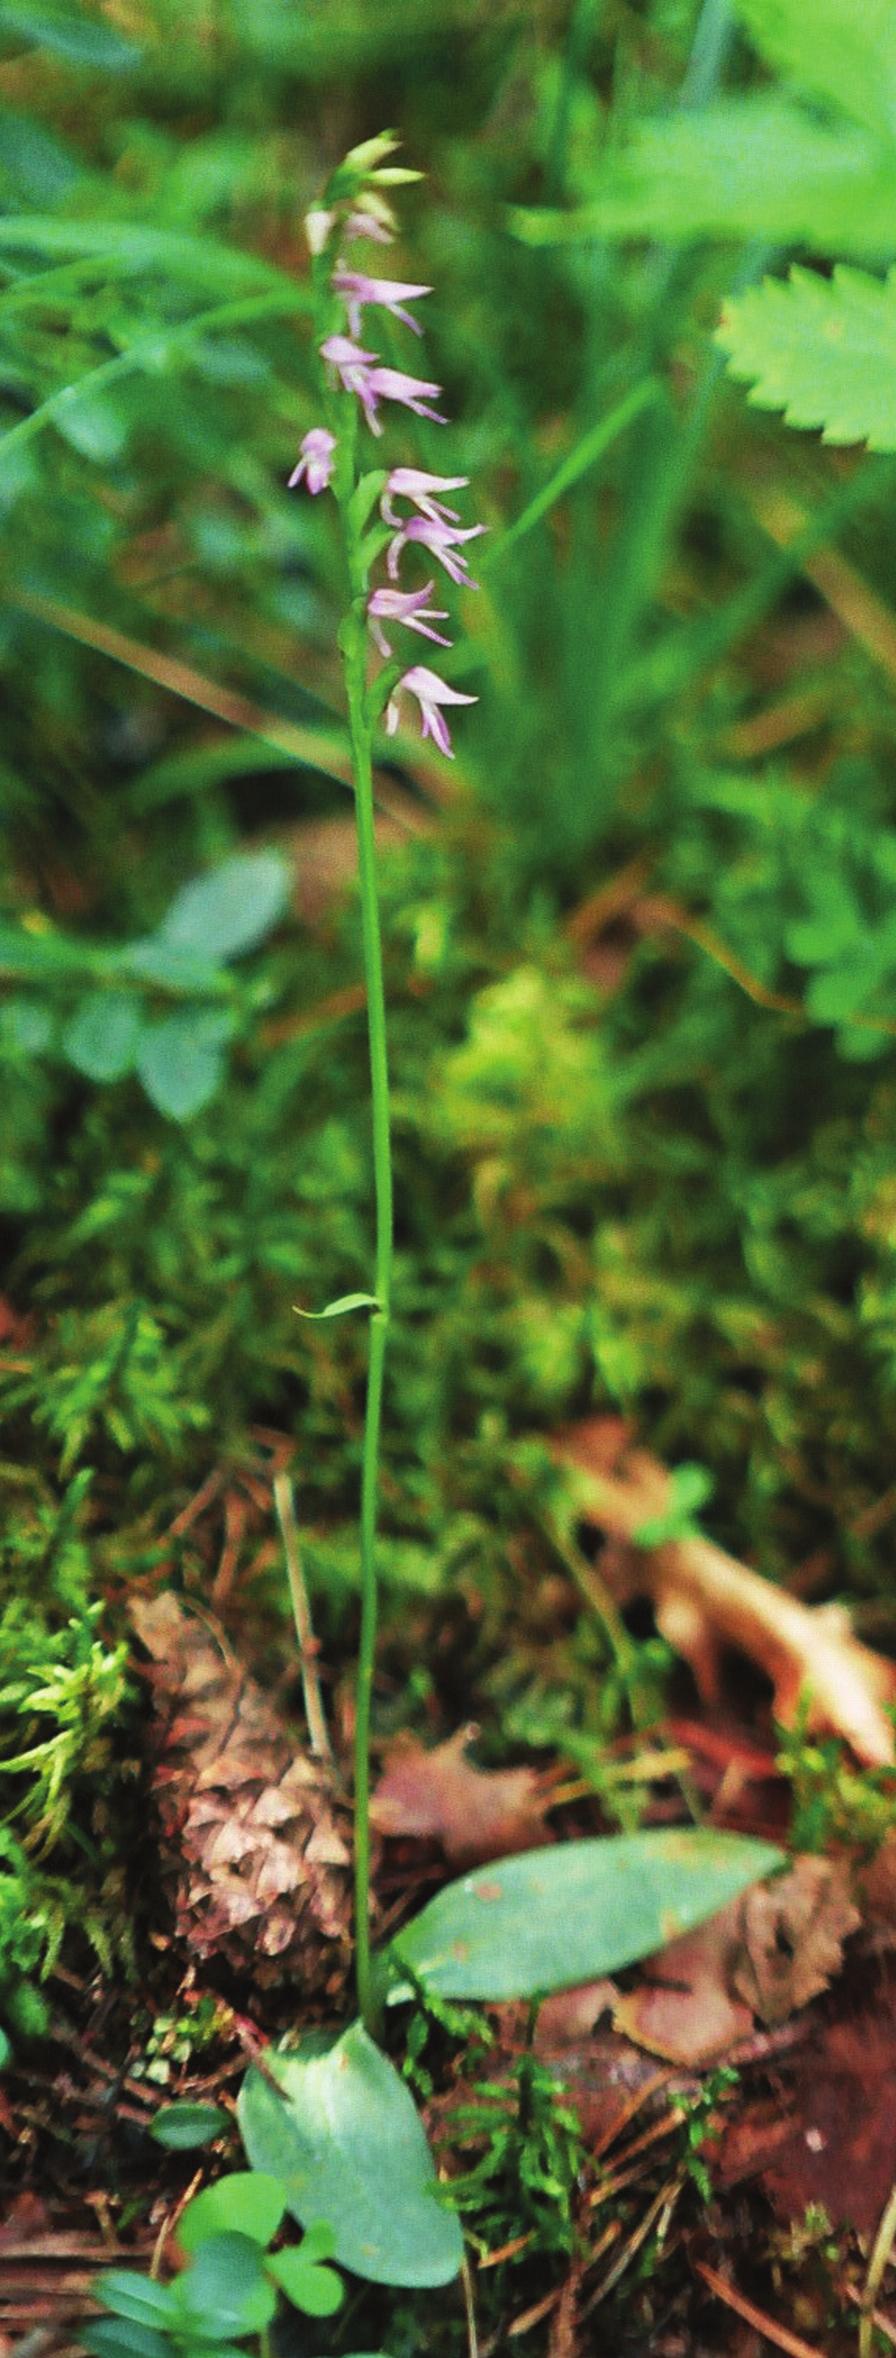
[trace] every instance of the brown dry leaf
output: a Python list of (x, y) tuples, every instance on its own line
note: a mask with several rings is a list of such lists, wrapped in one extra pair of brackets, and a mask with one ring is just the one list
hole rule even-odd
[(765, 2025), (772, 2027), (786, 2019), (826, 1988), (841, 1966), (844, 1939), (859, 1927), (860, 1917), (850, 1895), (850, 1875), (846, 1864), (811, 1856), (801, 1856), (787, 1875), (749, 1890), (742, 1901), (743, 1951), (732, 1972), (733, 1987)]
[(383, 1773), (371, 1801), (371, 1818), (380, 1833), (390, 1836), (407, 1836), (438, 1841), (451, 1863), (468, 1866), (544, 1845), (552, 1839), (543, 1819), (551, 1800), (540, 1773), (528, 1767), (497, 1771), (481, 1771), (464, 1756), (476, 1729), (465, 1727), (429, 1752), (413, 1736), (401, 1736), (390, 1748)]
[(886, 1710), (896, 1699), (896, 1665), (856, 1640), (840, 1608), (807, 1606), (704, 1539), (689, 1537), (646, 1549), (632, 1545), (639, 1530), (667, 1509), (671, 1497), (669, 1474), (650, 1454), (630, 1447), (627, 1430), (616, 1418), (595, 1418), (570, 1429), (559, 1441), (559, 1455), (585, 1472), (583, 1491), (587, 1518), (617, 1543), (606, 1571), (620, 1604), (642, 1594), (651, 1597), (660, 1633), (689, 1661), (704, 1701), (718, 1700), (723, 1649), (734, 1646), (749, 1656), (773, 1682), (775, 1714), (783, 1724), (793, 1724), (802, 1696), (809, 1696), (809, 1729), (839, 1734), (868, 1765), (891, 1766), (896, 1758), (893, 1729)]
[(807, 2057), (785, 2099), (757, 2105), (727, 2124), (711, 2165), (718, 2185), (728, 2186), (759, 2176), (781, 2218), (803, 2220), (808, 2203), (822, 2206), (835, 2225), (846, 2224), (861, 2234), (873, 2234), (896, 2177), (896, 1993), (883, 1987), (875, 2009), (834, 2024), (826, 2032), (824, 2046)]
[(560, 1991), (546, 1998), (539, 2007), (533, 2044), (538, 2052), (551, 2052), (578, 2045), (594, 2031), (601, 2018), (615, 2009), (619, 1994), (613, 1980), (603, 1978)]
[(327, 1767), (303, 1751), (259, 1687), (231, 1656), (205, 1620), (200, 1621), (167, 1592), (152, 1601), (137, 1600), (130, 1609), (135, 1630), (150, 1658), (158, 1743), (152, 1781), (173, 1872), (177, 1934), (199, 1958), (219, 1957), (263, 1986), (298, 1979), (306, 1994), (330, 1995), (343, 1987), (350, 1959), (351, 1884), (348, 1812), (336, 1794)]
[(801, 1856), (787, 1874), (768, 1885), (755, 1885), (705, 1924), (648, 1961), (638, 1986), (619, 2000), (613, 2017), (617, 2028), (640, 2045), (670, 2061), (693, 2068), (723, 2054), (751, 2033), (756, 2019), (769, 2026), (781, 2023), (826, 1988), (841, 1966), (844, 1940), (861, 1921), (850, 1897), (847, 1867), (811, 1856)]
[(730, 1988), (729, 1973), (740, 1942), (739, 1902), (733, 1902), (706, 1925), (674, 1942), (648, 1964), (637, 1987), (620, 1998), (614, 2013), (615, 2027), (634, 2042), (666, 2060), (690, 2067), (709, 2062), (748, 2036), (754, 2026), (751, 2008)]

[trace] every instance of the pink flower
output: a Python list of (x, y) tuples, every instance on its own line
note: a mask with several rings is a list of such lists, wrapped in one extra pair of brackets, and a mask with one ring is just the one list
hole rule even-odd
[(422, 545), (440, 563), (453, 581), (463, 587), (474, 588), (478, 586), (469, 572), (463, 545), (487, 530), (482, 524), (460, 529), (437, 518), (421, 516), (404, 523), (390, 542), (387, 560), (387, 569), (391, 580), (397, 580), (402, 549), (409, 544)]
[(306, 434), (301, 443), (299, 460), (288, 480), (288, 487), (293, 488), (304, 480), (310, 493), (316, 495), (328, 487), (332, 477), (336, 438), (326, 428), (314, 427)]
[(413, 468), (397, 468), (390, 471), (381, 502), (381, 512), (385, 521), (394, 527), (401, 527), (403, 520), (392, 504), (396, 497), (408, 498), (424, 516), (440, 522), (459, 522), (459, 513), (446, 505), (435, 494), (468, 486), (469, 478), (455, 478), (441, 477)]
[(433, 290), (428, 286), (398, 282), (373, 277), (361, 272), (347, 269), (339, 263), (333, 274), (332, 283), (335, 292), (345, 297), (351, 335), (357, 337), (361, 332), (361, 311), (367, 305), (379, 305), (419, 335), (423, 332), (420, 324), (404, 306), (406, 302), (422, 297)]
[(415, 414), (443, 424), (447, 422), (446, 418), (428, 405), (429, 397), (437, 397), (442, 391), (438, 384), (418, 379), (392, 367), (378, 366), (370, 371), (370, 386), (375, 400), (386, 399), (405, 406)]
[(334, 333), (321, 346), (322, 357), (336, 370), (344, 389), (358, 395), (371, 430), (378, 436), (383, 430), (377, 414), (380, 400), (392, 400), (438, 423), (445, 423), (446, 419), (428, 405), (424, 397), (437, 396), (441, 390), (440, 386), (378, 363), (376, 355), (365, 351), (351, 338)]
[(382, 431), (376, 420), (376, 399), (371, 390), (371, 380), (377, 356), (364, 350), (350, 337), (334, 334), (327, 338), (321, 347), (321, 355), (335, 370), (345, 390), (356, 393), (360, 399), (369, 423), (376, 434)]
[(389, 588), (377, 588), (369, 599), (367, 611), (375, 644), (385, 658), (391, 657), (392, 650), (380, 625), (382, 621), (395, 621), (442, 646), (449, 646), (451, 641), (427, 626), (432, 622), (448, 618), (444, 611), (431, 609), (427, 602), (433, 592), (434, 584), (432, 580), (420, 591), (403, 592)]
[(384, 216), (387, 209), (383, 206), (382, 213), (359, 209), (351, 212), (345, 221), (345, 236), (350, 239), (365, 237), (381, 245), (391, 245), (394, 241), (394, 231)]
[(416, 665), (403, 674), (387, 706), (385, 726), (387, 734), (393, 735), (399, 726), (400, 714), (397, 698), (404, 691), (417, 698), (420, 709), (422, 738), (430, 737), (442, 753), (453, 759), (453, 751), (448, 726), (441, 708), (446, 705), (470, 705), (479, 700), (451, 688), (426, 666)]

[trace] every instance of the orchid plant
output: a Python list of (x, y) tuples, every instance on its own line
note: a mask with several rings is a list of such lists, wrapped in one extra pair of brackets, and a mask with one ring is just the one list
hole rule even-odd
[[(391, 244), (398, 228), (388, 191), (422, 176), (391, 161), (398, 142), (387, 132), (353, 149), (332, 174), (321, 202), (305, 218), (312, 263), (313, 311), (322, 417), (305, 432), (289, 484), (315, 496), (331, 490), (338, 508), (345, 562), (346, 608), (340, 629), (353, 762), (370, 1060), (375, 1212), (374, 1283), (370, 1295), (348, 1297), (342, 1307), (364, 1306), (372, 1313), (361, 1483), (361, 1625), (358, 1656), (354, 1769), (356, 1969), (359, 2009), (368, 2025), (371, 2017), (369, 1743), (377, 1616), (376, 1533), (383, 1389), (392, 1295), (393, 1197), (386, 1017), (374, 831), (373, 742), (379, 722), (394, 735), (406, 706), (417, 707), (421, 730), (448, 759), (453, 753), (447, 711), (476, 702), (422, 661), (405, 665), (394, 655), (393, 636), (409, 632), (441, 648), (452, 644), (439, 628), (449, 614), (435, 603), (435, 576), (414, 588), (403, 571), (418, 550), (460, 588), (475, 588), (467, 560), (468, 545), (486, 529), (479, 523), (466, 525), (444, 496), (468, 488), (467, 476), (436, 475), (405, 463), (386, 469), (366, 466), (365, 434), (380, 440), (392, 408), (443, 424), (439, 384), (384, 363), (369, 344), (364, 315), (382, 312), (418, 337), (423, 332), (411, 306), (431, 293), (430, 287), (369, 274), (350, 259), (364, 241), (382, 247)], [(384, 560), (385, 579), (373, 578)]]

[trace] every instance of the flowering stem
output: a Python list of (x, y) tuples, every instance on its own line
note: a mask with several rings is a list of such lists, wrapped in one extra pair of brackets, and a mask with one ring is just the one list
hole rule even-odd
[(366, 573), (358, 530), (349, 504), (350, 486), (344, 482), (335, 486), (342, 513), (352, 603), (341, 632), (353, 763), (370, 1068), (375, 1210), (375, 1266), (373, 1290), (378, 1305), (371, 1318), (362, 1466), (360, 1550), (361, 1614), (355, 1700), (354, 1777), (355, 1964), (359, 2011), (369, 2028), (371, 2011), (370, 1942), (370, 1778), (369, 1747), (378, 1604), (376, 1554), (379, 1459), (385, 1362), (391, 1302), (393, 1247), (393, 1190), (385, 996), (376, 865), (370, 719), (366, 687)]

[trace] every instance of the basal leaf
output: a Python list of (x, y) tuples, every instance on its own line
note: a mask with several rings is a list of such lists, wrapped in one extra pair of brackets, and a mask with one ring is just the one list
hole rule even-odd
[(713, 1914), (746, 1887), (783, 1865), (783, 1854), (773, 1846), (726, 1833), (676, 1828), (560, 1845), (552, 1849), (508, 1857), (450, 1884), (404, 1929), (392, 1948), (395, 1958), (437, 1994), (448, 1999), (510, 2000), (554, 1991), (606, 1975), (658, 1949)]
[(441, 2205), (433, 2160), (409, 2089), (360, 2024), (355, 2024), (323, 2054), (267, 2054), (266, 2066), (280, 2084), (281, 2096), (258, 2071), (250, 2071), (239, 2098), (240, 2128), (250, 2163), (284, 2179), (289, 2209), (304, 2227), (324, 2218), (334, 2225), (334, 2259), (364, 2279), (397, 2286), (432, 2286), (449, 2282), (461, 2268), (462, 2242), (458, 2218)]
[(835, 444), (866, 442), (874, 452), (896, 452), (896, 270), (883, 280), (842, 265), (829, 278), (795, 267), (786, 281), (769, 278), (726, 305), (717, 338), (729, 356), (729, 374), (750, 386), (749, 399), (755, 406), (783, 411), (787, 423), (800, 428), (821, 429), (824, 441)]
[(896, 136), (896, 13), (891, 0), (810, 0), (736, 0), (737, 12), (755, 44), (775, 71), (795, 81), (809, 95), (846, 114), (892, 142)]
[(164, 2330), (172, 2318), (172, 2295), (169, 2287), (135, 2271), (117, 2268), (102, 2272), (96, 2279), (94, 2288), (97, 2298), (115, 2315), (128, 2321), (157, 2330)]

